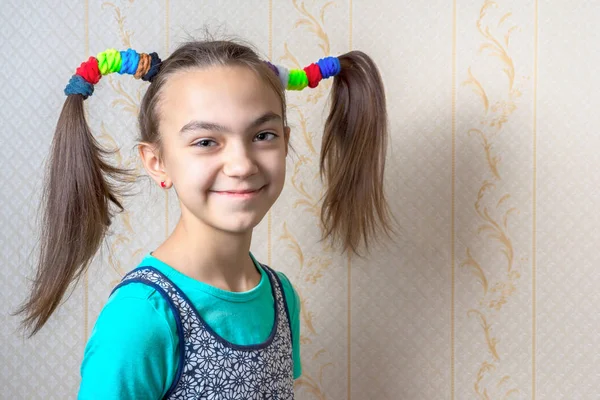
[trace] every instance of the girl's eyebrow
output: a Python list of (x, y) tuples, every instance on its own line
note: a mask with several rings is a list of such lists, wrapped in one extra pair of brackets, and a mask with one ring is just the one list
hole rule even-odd
[[(232, 129), (228, 127), (215, 123), (196, 120), (192, 120), (182, 127), (179, 132), (180, 135), (184, 135), (195, 131), (204, 130), (215, 132), (231, 133)], [(278, 120), (282, 120), (281, 116), (273, 112), (268, 112), (263, 115), (255, 120), (247, 128), (248, 131), (259, 126), (267, 122)]]

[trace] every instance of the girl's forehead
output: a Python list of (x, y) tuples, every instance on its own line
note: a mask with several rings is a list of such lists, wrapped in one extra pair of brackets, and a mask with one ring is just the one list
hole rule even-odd
[(184, 125), (193, 119), (211, 120), (216, 123), (225, 123), (232, 126), (237, 122), (241, 124), (267, 112), (281, 114), (281, 100), (273, 88), (260, 76), (250, 68), (238, 66), (214, 66), (216, 67), (200, 68), (178, 72), (168, 78), (163, 89), (161, 99), (162, 122), (173, 128), (177, 125)]
[(211, 102), (217, 100), (243, 100), (250, 96), (254, 100), (268, 100), (267, 95), (274, 91), (267, 82), (259, 74), (247, 67), (237, 66), (212, 66), (205, 68), (199, 68), (178, 72), (169, 77), (165, 83), (164, 92), (165, 100), (189, 100)]

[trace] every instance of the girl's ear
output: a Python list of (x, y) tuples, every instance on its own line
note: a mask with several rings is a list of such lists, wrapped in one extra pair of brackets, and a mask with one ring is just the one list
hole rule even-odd
[(288, 152), (290, 135), (291, 130), (289, 126), (285, 126), (284, 129), (284, 136), (286, 153), (285, 153), (287, 157)]
[(158, 151), (155, 145), (145, 142), (141, 142), (138, 146), (139, 153), (144, 167), (150, 176), (160, 185), (161, 182), (165, 182), (169, 179), (164, 167), (163, 161), (159, 157)]

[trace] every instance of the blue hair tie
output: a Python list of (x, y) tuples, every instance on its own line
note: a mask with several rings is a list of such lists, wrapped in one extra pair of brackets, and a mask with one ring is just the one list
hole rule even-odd
[(321, 72), (322, 78), (326, 79), (339, 73), (341, 69), (341, 65), (339, 59), (336, 57), (327, 57), (320, 59), (317, 63)]
[(151, 58), (151, 64), (150, 68), (146, 74), (142, 77), (142, 80), (152, 82), (153, 79), (159, 71), (161, 60), (158, 56), (156, 52), (155, 52), (148, 54)]
[(78, 94), (82, 95), (84, 100), (93, 94), (94, 88), (93, 84), (89, 83), (82, 77), (78, 75), (73, 75), (70, 79), (68, 84), (64, 90), (65, 95), (69, 95)]
[(126, 51), (120, 51), (122, 62), (120, 70), (117, 72), (120, 74), (129, 74), (133, 75), (136, 73), (139, 62), (140, 56), (135, 50), (129, 49)]

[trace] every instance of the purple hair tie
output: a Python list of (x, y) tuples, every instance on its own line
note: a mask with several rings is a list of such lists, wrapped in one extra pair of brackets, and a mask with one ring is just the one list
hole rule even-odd
[(265, 62), (270, 69), (278, 76), (279, 76), (279, 71), (277, 67), (268, 61), (265, 61)]

